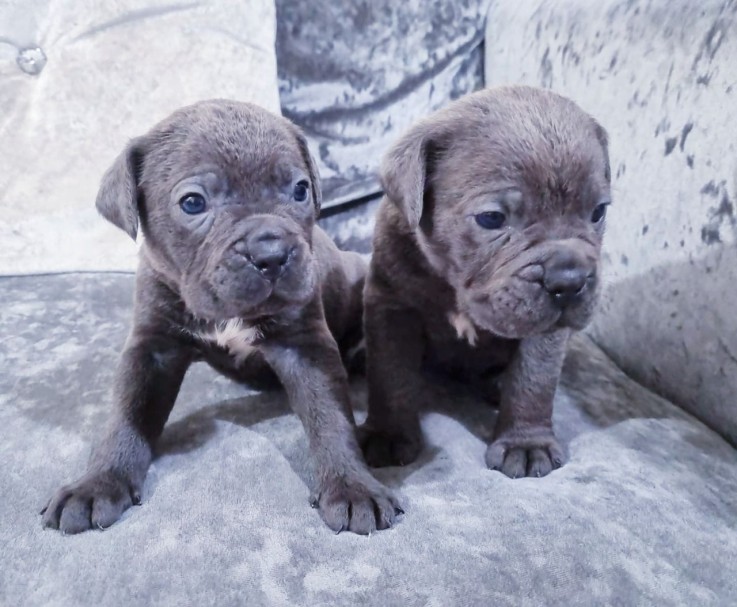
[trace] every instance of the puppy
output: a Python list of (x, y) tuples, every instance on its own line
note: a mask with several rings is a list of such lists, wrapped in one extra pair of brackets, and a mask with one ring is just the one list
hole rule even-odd
[(584, 327), (592, 316), (597, 295), (599, 258), (611, 188), (606, 133), (598, 123), (569, 100), (548, 91), (520, 86), (485, 90), (463, 98), (411, 128), (386, 155), (381, 169), (385, 196), (378, 211), (373, 254), (365, 289), (365, 324), (369, 402), (368, 418), (359, 433), (367, 461), (372, 467), (412, 463), (422, 448), (418, 411), (425, 398), (425, 369), (441, 370), (479, 386), (491, 402), (498, 399), (499, 413), (492, 442), (486, 452), (486, 465), (511, 477), (543, 476), (563, 464), (563, 454), (552, 429), (552, 404), (569, 334)]
[(392, 494), (371, 475), (364, 462), (356, 438), (342, 355), (361, 339), (362, 291), (367, 266), (356, 253), (341, 252), (315, 222), (322, 201), (318, 175), (303, 135), (289, 122), (253, 105), (216, 99), (180, 109), (145, 135), (132, 141), (104, 176), (96, 203), (101, 214), (135, 239), (139, 225), (144, 235), (137, 275), (133, 326), (122, 354), (114, 386), (115, 416), (110, 430), (94, 451), (86, 475), (57, 491), (43, 511), (43, 524), (69, 534), (113, 524), (129, 506), (140, 502), (141, 491), (154, 447), (172, 408), (188, 366), (201, 359), (233, 379), (261, 386), (279, 380), (305, 427), (316, 471), (317, 495), (314, 501), (329, 528), (365, 534), (391, 526), (400, 510)]

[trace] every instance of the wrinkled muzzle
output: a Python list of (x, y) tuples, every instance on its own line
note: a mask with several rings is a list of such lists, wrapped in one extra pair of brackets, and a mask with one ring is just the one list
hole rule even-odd
[(213, 320), (236, 318), (256, 318), (277, 313), (290, 305), (307, 303), (315, 288), (315, 275), (310, 245), (301, 226), (288, 217), (262, 214), (228, 223), (224, 220), (213, 226), (184, 280), (183, 295), (188, 308), (198, 317)]
[(597, 248), (588, 242), (574, 238), (570, 239), (547, 241), (526, 250), (521, 254), (509, 255), (503, 249), (489, 261), (476, 279), (468, 282), (468, 289), (462, 289), (459, 298), (460, 305), (476, 325), (502, 337), (518, 339), (557, 328), (583, 329), (590, 320), (594, 310), (598, 292), (597, 270), (599, 254)]

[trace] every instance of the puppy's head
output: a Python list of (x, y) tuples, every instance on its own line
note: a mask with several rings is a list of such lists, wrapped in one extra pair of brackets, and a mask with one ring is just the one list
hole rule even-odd
[(551, 92), (527, 87), (508, 87), (475, 92), (416, 125), (387, 153), (381, 171), (386, 196), (396, 205), (431, 266), (455, 288), (458, 310), (475, 325), (503, 337), (518, 339), (560, 327), (583, 328), (592, 316), (598, 285), (598, 266), (607, 206), (610, 201), (610, 172), (605, 131), (573, 102)]
[(132, 141), (105, 175), (95, 204), (103, 216), (135, 238), (140, 224), (144, 236), (143, 251), (157, 270), (162, 272), (177, 286), (187, 308), (196, 316), (212, 321), (237, 317), (252, 318), (275, 313), (291, 305), (302, 305), (313, 295), (317, 279), (311, 253), (311, 233), (321, 201), (318, 174), (302, 134), (290, 122), (253, 105), (231, 101), (213, 100), (182, 108), (141, 137)]

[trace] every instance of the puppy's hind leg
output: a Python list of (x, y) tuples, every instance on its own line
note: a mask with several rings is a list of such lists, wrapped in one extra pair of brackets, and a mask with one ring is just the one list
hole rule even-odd
[(365, 317), (365, 326), (367, 353), (368, 415), (366, 422), (358, 429), (358, 436), (367, 462), (370, 466), (377, 467), (411, 464), (421, 452), (423, 443), (419, 419), (419, 399), (423, 398), (425, 381), (421, 374), (421, 367), (424, 346), (421, 321), (416, 311), (385, 307), (378, 301), (373, 303), (367, 298)]

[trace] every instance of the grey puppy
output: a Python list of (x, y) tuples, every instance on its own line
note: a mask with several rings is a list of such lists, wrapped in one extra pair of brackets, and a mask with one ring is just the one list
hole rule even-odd
[(425, 384), (428, 368), (472, 383), (500, 407), (494, 435), (486, 453), (486, 465), (511, 477), (543, 476), (562, 464), (564, 456), (552, 429), (552, 404), (570, 332), (585, 327), (593, 312), (597, 294), (599, 257), (611, 187), (606, 133), (598, 123), (569, 100), (547, 91), (520, 86), (484, 90), (463, 98), (412, 127), (386, 155), (381, 169), (385, 195), (378, 212), (373, 255), (365, 290), (365, 324), (369, 397), (368, 419), (358, 431), (367, 461), (372, 467), (410, 463), (423, 447), (418, 412), (428, 395)]
[(370, 474), (357, 443), (342, 355), (361, 339), (362, 291), (367, 266), (358, 254), (340, 251), (315, 222), (322, 200), (318, 175), (303, 135), (291, 122), (250, 104), (215, 99), (182, 108), (141, 137), (133, 140), (103, 177), (96, 204), (102, 215), (135, 239), (140, 224), (144, 236), (137, 275), (133, 326), (122, 354), (114, 385), (115, 415), (111, 428), (94, 451), (86, 475), (58, 490), (42, 513), (44, 525), (69, 533), (110, 526), (130, 505), (138, 503), (155, 444), (171, 411), (188, 366), (201, 359), (233, 379), (258, 385), (281, 383), (306, 430), (316, 470), (317, 493), (313, 501), (329, 528), (365, 534), (391, 526), (400, 510), (392, 494)]

